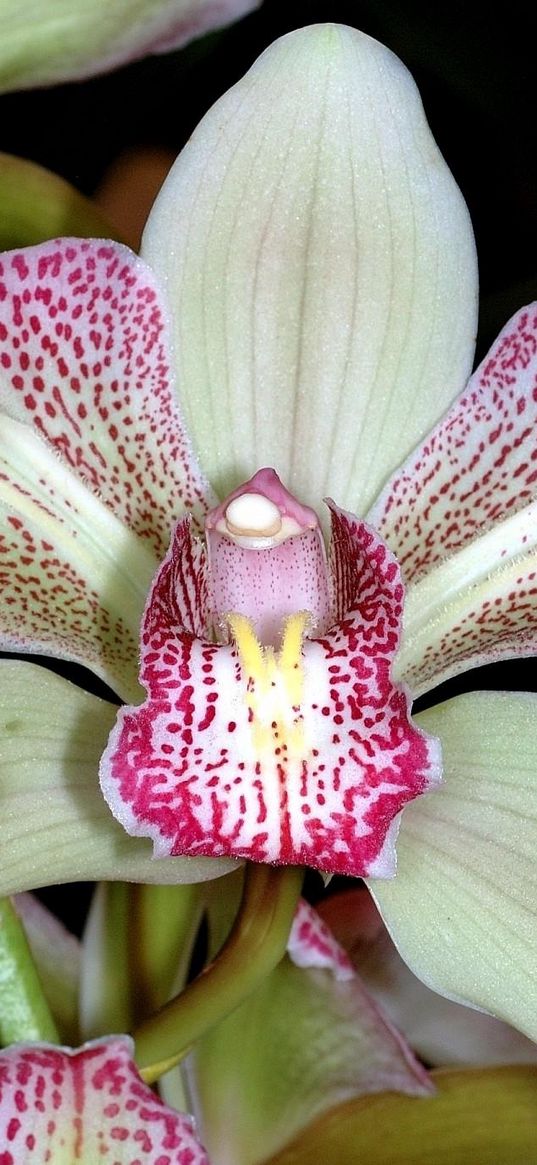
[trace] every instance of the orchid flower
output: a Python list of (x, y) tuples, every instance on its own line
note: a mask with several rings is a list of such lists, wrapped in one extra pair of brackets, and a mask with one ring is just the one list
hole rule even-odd
[[(0, 1142), (9, 1152), (2, 1157), (3, 1165), (41, 1160), (92, 1162), (103, 1159), (133, 1165), (141, 1153), (148, 1165), (209, 1165), (195, 1131), (207, 1142), (211, 1165), (245, 1165), (269, 1158), (315, 1118), (347, 1100), (391, 1089), (410, 1096), (434, 1096), (434, 1085), (405, 1042), (372, 1002), (345, 954), (313, 908), (300, 901), (291, 929), (287, 956), (243, 1008), (239, 1008), (226, 1035), (228, 1058), (233, 1040), (233, 1026), (239, 1036), (253, 1011), (256, 1017), (256, 1040), (249, 1053), (230, 1057), (236, 1068), (231, 1079), (213, 1067), (221, 1029), (200, 1046), (188, 1072), (198, 1120), (179, 1114), (148, 1089), (134, 1067), (132, 1041), (126, 1037), (89, 1038), (78, 1051), (44, 1042), (15, 1044), (0, 1053)], [(94, 941), (78, 943), (30, 894), (14, 899), (46, 990), (62, 1038), (67, 1017), (69, 1028), (76, 1024), (76, 993), (84, 994), (85, 963), (89, 974), (94, 970)], [(89, 1016), (80, 998), (78, 1019), (84, 1036)], [(64, 996), (75, 997), (75, 1017), (66, 1012)], [(287, 1092), (286, 1104), (279, 1104), (274, 1094), (275, 1087)], [(291, 1000), (298, 1024), (288, 1025), (288, 1007)], [(92, 1022), (99, 1027), (105, 1017), (93, 1015)], [(261, 1042), (265, 1048), (260, 1059), (254, 1055)], [(13, 985), (4, 972), (4, 991)], [(229, 1120), (230, 1094), (235, 1120)]]
[(167, 0), (95, 0), (47, 0), (47, 4), (36, 7), (32, 0), (0, 0), (0, 17), (3, 33), (0, 49), (0, 92), (53, 84), (84, 78), (110, 70), (148, 54), (168, 52), (209, 31), (236, 20), (257, 6), (256, 0)]
[[(390, 52), (353, 30), (328, 26), (305, 29), (277, 42), (208, 114), (171, 172), (147, 224), (140, 260), (118, 245), (66, 240), (3, 256), (1, 289), (2, 637), (7, 649), (40, 651), (85, 663), (133, 706), (121, 714), (101, 766), (102, 783), (114, 812), (136, 841), (112, 821), (96, 787), (96, 770), (116, 709), (26, 664), (6, 663), (4, 747), (20, 766), (5, 792), (2, 861), (5, 891), (86, 876), (164, 882), (217, 877), (245, 857), (364, 874), (406, 962), (434, 989), (502, 1016), (535, 1038), (537, 1027), (533, 990), (536, 703), (532, 696), (466, 696), (408, 720), (408, 698), (477, 663), (535, 650), (535, 309), (519, 312), (470, 381), (476, 307), (475, 251), (466, 206), (433, 141), (413, 81)], [(326, 564), (317, 511), (326, 492), (333, 496), (330, 565)], [(138, 629), (148, 591), (142, 628), (142, 693), (137, 680)], [(442, 743), (445, 778), (438, 789), (439, 750)], [(206, 521), (208, 557), (196, 532)]]

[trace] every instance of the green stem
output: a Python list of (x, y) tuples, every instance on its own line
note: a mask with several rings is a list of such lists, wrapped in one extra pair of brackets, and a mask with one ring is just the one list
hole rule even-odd
[(302, 886), (303, 871), (297, 868), (249, 865), (246, 870), (242, 901), (235, 924), (223, 948), (213, 963), (179, 995), (138, 1028), (134, 1035), (137, 1063), (146, 1082), (152, 1083), (182, 1059), (197, 1040), (247, 998), (279, 962), (285, 953), (290, 928)]
[(40, 982), (23, 927), (10, 899), (0, 899), (0, 1042), (3, 1046), (15, 1042), (33, 1040), (59, 1043), (59, 1036)]

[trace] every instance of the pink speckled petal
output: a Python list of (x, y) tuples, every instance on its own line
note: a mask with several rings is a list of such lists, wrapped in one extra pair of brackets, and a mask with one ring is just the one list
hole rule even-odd
[(331, 970), (337, 980), (345, 981), (353, 978), (355, 974), (353, 966), (343, 947), (338, 943), (328, 926), (317, 912), (305, 900), (301, 899), (297, 908), (289, 937), (287, 950), (290, 957), (296, 966), (306, 968), (319, 967)]
[(105, 1165), (161, 1165), (208, 1165), (208, 1158), (195, 1134), (192, 1119), (168, 1108), (139, 1077), (132, 1058), (132, 1041), (126, 1037), (112, 1037), (88, 1043), (75, 1051), (44, 1044), (16, 1044), (0, 1053), (0, 1165), (39, 1165), (46, 1162), (56, 1165), (94, 1165), (101, 1161)]
[(502, 518), (508, 517), (537, 497), (537, 303), (521, 310), (509, 322), (451, 410), (389, 481), (368, 516), (398, 557), (406, 583), (417, 581), (420, 577)]
[(148, 54), (170, 51), (203, 34), (237, 19), (257, 6), (256, 0), (141, 0), (125, 5), (124, 0), (107, 0), (104, 9), (85, 0), (50, 0), (36, 8), (32, 0), (2, 0), (3, 36), (0, 51), (0, 91), (52, 84), (99, 74)]
[(510, 321), (450, 412), (389, 482), (369, 516), (399, 558), (408, 586), (403, 637), (395, 674), (405, 679), (416, 695), (469, 668), (500, 659), (535, 654), (537, 644), (537, 304), (520, 310)]
[(230, 645), (217, 645), (195, 637), (203, 632), (202, 622), (192, 625), (193, 610), (203, 616), (204, 574), (186, 519), (178, 526), (174, 542), (153, 585), (143, 621), (141, 679), (150, 696), (142, 707), (122, 709), (101, 764), (102, 790), (115, 815), (131, 834), (153, 837), (156, 855), (227, 855), (277, 863), (306, 864), (325, 871), (384, 877), (394, 874), (394, 845), (400, 809), (438, 779), (441, 764), (437, 743), (409, 724), (407, 694), (390, 681), (390, 667), (399, 639), (403, 592), (396, 561), (374, 531), (334, 507), (333, 518), (337, 577), (355, 580), (350, 611), (323, 639), (295, 642), (290, 665), (270, 650), (267, 658), (259, 647), (249, 659), (239, 639)]
[(159, 556), (167, 549), (171, 524), (182, 509), (203, 506), (206, 486), (198, 473), (171, 386), (167, 310), (150, 269), (121, 244), (62, 239), (17, 252), (6, 252), (0, 259), (0, 411), (33, 427), (83, 482), (88, 485), (128, 528), (152, 545)]
[(166, 321), (152, 274), (126, 248), (113, 244), (64, 240), (4, 255), (0, 262), (0, 576), (2, 591), (0, 642), (4, 648), (46, 652), (85, 663), (126, 699), (137, 699), (136, 669), (138, 630), (145, 599), (158, 559), (167, 544), (174, 515), (185, 506), (202, 504), (203, 487), (190, 455), (168, 379)]
[(0, 645), (3, 649), (46, 653), (83, 663), (100, 676), (124, 698), (136, 699), (137, 684), (138, 627), (155, 564), (154, 554), (117, 519), (27, 426), (3, 415), (0, 426), (0, 585), (3, 599), (0, 608)]
[(415, 696), (428, 691), (442, 681), (471, 668), (501, 659), (534, 655), (537, 650), (537, 500), (504, 520), (500, 520), (444, 562), (437, 565), (406, 591), (404, 633), (393, 673), (408, 683)]

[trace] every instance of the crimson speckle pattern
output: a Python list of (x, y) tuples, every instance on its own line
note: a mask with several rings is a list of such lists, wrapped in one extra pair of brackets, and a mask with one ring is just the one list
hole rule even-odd
[(352, 963), (326, 924), (317, 912), (305, 900), (301, 899), (296, 910), (288, 942), (288, 954), (296, 965), (302, 967), (320, 967), (331, 970), (337, 980), (345, 981), (356, 977)]
[(398, 557), (406, 584), (415, 581), (448, 555), (454, 553), (488, 527), (526, 505), (537, 496), (537, 304), (520, 310), (506, 325), (491, 350), (449, 412), (402, 467), (391, 478), (368, 517)]
[(165, 553), (173, 521), (184, 508), (205, 510), (205, 485), (195, 466), (191, 448), (183, 428), (171, 381), (167, 309), (151, 270), (123, 245), (92, 240), (61, 239), (19, 252), (5, 252), (0, 261), (0, 405), (6, 413), (29, 424), (50, 443), (72, 471), (94, 491), (126, 526), (153, 544), (158, 555)]
[(132, 1059), (132, 1041), (124, 1037), (111, 1037), (90, 1043), (75, 1051), (39, 1044), (15, 1045), (0, 1053), (0, 1165), (73, 1165), (76, 1161), (84, 1165), (158, 1165), (209, 1165), (206, 1154), (196, 1137), (191, 1119), (168, 1108), (139, 1077)]
[[(2, 598), (0, 609), (0, 639), (2, 648), (55, 654), (62, 657), (81, 661), (119, 687), (123, 678), (126, 688), (136, 670), (139, 645), (120, 617), (107, 610), (106, 597), (94, 590), (65, 554), (64, 550), (49, 533), (46, 538), (35, 524), (14, 513), (6, 513), (4, 517), (4, 529), (0, 531), (0, 587)], [(0, 467), (0, 484), (7, 476)], [(12, 485), (18, 490), (18, 484), (12, 479)]]
[[(255, 690), (255, 677), (243, 673), (236, 645), (217, 645), (197, 636), (203, 621), (204, 585), (197, 552), (186, 521), (179, 524), (169, 552), (155, 580), (146, 609), (142, 631), (142, 682), (150, 695), (143, 707), (122, 709), (101, 764), (101, 784), (111, 809), (129, 832), (154, 838), (155, 854), (228, 855), (264, 862), (302, 864), (333, 872), (390, 876), (394, 871), (392, 822), (407, 802), (430, 787), (439, 777), (440, 759), (437, 744), (410, 724), (406, 692), (392, 683), (389, 670), (399, 641), (403, 591), (396, 560), (372, 529), (332, 507), (334, 555), (337, 577), (352, 576), (354, 589), (348, 612), (323, 638), (303, 641), (303, 695), (300, 705), (289, 709), (293, 729), (303, 734), (304, 747), (294, 751), (279, 723), (263, 724), (248, 698)], [(266, 744), (261, 751), (255, 741), (258, 728)], [(197, 627), (192, 624), (192, 611), (197, 612)]]
[[(87, 664), (121, 694), (134, 689), (138, 648), (136, 632), (151, 574), (145, 565), (154, 550), (156, 564), (167, 547), (173, 521), (185, 507), (202, 515), (211, 499), (197, 469), (181, 422), (170, 379), (166, 309), (151, 271), (125, 247), (112, 243), (63, 239), (0, 258), (0, 410), (28, 434), (19, 450), (5, 420), (0, 444), (0, 637), (3, 648), (51, 653)], [(127, 627), (122, 610), (109, 601), (106, 587), (96, 590), (83, 556), (99, 554), (107, 539), (107, 510), (133, 531), (144, 548), (139, 604)], [(122, 564), (116, 557), (106, 565), (117, 595), (128, 582), (121, 579)], [(82, 531), (89, 532), (89, 548), (79, 555)], [(35, 455), (43, 450), (45, 469)]]

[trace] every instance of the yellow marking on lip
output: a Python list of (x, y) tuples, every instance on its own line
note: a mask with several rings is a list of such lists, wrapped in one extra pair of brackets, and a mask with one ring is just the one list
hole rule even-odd
[(245, 699), (253, 714), (252, 729), (254, 748), (261, 760), (269, 751), (273, 759), (275, 748), (281, 749), (280, 760), (305, 759), (309, 751), (300, 710), (303, 695), (304, 675), (302, 644), (309, 617), (308, 612), (302, 611), (289, 615), (285, 621), (281, 648), (277, 654), (272, 646), (264, 647), (257, 638), (251, 620), (245, 616), (233, 613), (228, 615), (227, 619), (238, 650), (241, 669), (246, 686)]

